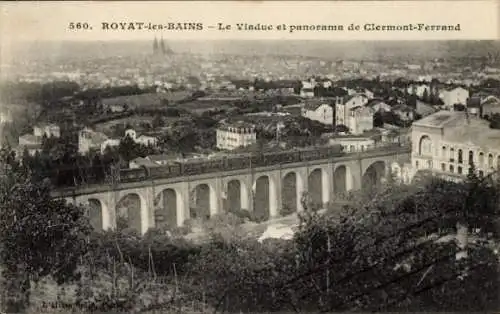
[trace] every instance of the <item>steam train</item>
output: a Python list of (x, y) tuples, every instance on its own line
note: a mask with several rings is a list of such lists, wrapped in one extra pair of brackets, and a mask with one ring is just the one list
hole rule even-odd
[(206, 159), (198, 159), (181, 162), (177, 161), (169, 164), (156, 167), (143, 167), (132, 169), (120, 169), (119, 183), (134, 182), (152, 179), (163, 179), (184, 176), (189, 176), (224, 171), (271, 166), (275, 165), (311, 161), (344, 156), (341, 144), (333, 146), (316, 148), (298, 149), (283, 151), (260, 153), (250, 153)]

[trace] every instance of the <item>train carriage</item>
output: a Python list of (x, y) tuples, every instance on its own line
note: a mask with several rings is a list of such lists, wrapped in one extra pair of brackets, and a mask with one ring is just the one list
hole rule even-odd
[(181, 168), (179, 165), (175, 163), (170, 163), (172, 164), (163, 165), (158, 167), (154, 167), (150, 168), (150, 178), (152, 179), (156, 179), (169, 178), (179, 176), (181, 175)]
[(149, 176), (148, 169), (145, 167), (139, 167), (141, 168), (129, 169), (121, 169), (119, 175), (119, 181), (122, 182), (135, 182), (144, 180), (148, 178)]

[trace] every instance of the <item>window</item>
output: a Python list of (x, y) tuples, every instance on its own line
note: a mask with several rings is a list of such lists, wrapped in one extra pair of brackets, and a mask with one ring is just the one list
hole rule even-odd
[(463, 162), (463, 153), (462, 149), (459, 149), (458, 152), (458, 163), (462, 164)]
[(459, 174), (462, 174), (463, 172), (463, 170), (461, 166), (460, 165), (457, 169)]
[(419, 161), (416, 161), (415, 164), (415, 165), (418, 170), (419, 166)]
[(469, 164), (474, 163), (474, 160), (473, 155), (474, 155), (473, 151), (469, 151)]
[(454, 166), (452, 165), (449, 166), (449, 171), (452, 173), (454, 173)]
[(442, 146), (442, 157), (446, 158), (447, 154), (447, 151), (446, 146)]
[(488, 167), (491, 168), (493, 167), (493, 155), (490, 153), (488, 156)]
[(454, 153), (454, 148), (450, 148), (450, 155), (449, 157), (451, 162), (454, 162), (454, 159), (455, 155), (454, 157), (455, 151)]
[(441, 169), (442, 171), (446, 171), (446, 164), (445, 163), (441, 163)]
[(481, 152), (480, 151), (479, 158), (478, 162), (480, 166), (483, 166), (484, 164), (484, 154), (485, 153)]
[(429, 160), (427, 162), (427, 168), (431, 169), (432, 167), (432, 162), (433, 161)]
[(479, 176), (482, 177), (484, 176), (484, 172), (481, 170), (479, 170)]
[(423, 136), (420, 140), (419, 150), (419, 154), (422, 155), (431, 155), (432, 153), (432, 144), (431, 139), (427, 136)]

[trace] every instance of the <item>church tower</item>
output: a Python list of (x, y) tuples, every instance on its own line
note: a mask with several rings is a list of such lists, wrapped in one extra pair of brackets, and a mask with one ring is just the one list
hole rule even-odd
[(159, 47), (157, 38), (155, 37), (153, 45), (153, 54), (156, 54), (154, 55), (158, 54), (159, 50)]
[(164, 56), (166, 53), (166, 49), (163, 37), (162, 35), (160, 43), (161, 52)]

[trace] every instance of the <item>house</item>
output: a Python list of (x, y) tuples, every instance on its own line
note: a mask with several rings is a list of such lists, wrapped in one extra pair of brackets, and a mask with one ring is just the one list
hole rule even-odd
[(60, 136), (60, 128), (58, 125), (54, 124), (41, 124), (33, 127), (33, 133), (35, 136), (42, 137), (45, 135), (47, 137), (54, 137), (59, 138)]
[(145, 158), (150, 161), (157, 165), (166, 165), (169, 163), (178, 159), (178, 156), (176, 155), (156, 154), (158, 155), (150, 155), (146, 157)]
[(420, 98), (423, 98), (425, 95), (430, 96), (431, 94), (431, 87), (427, 84), (412, 84), (407, 88), (407, 92), (412, 95), (414, 95)]
[(357, 94), (344, 97), (336, 97), (335, 102), (335, 125), (347, 125), (350, 114), (350, 108), (365, 106), (368, 102), (368, 97), (363, 94)]
[(217, 148), (230, 150), (235, 149), (240, 147), (244, 147), (252, 145), (257, 142), (255, 126), (251, 124), (240, 121), (236, 123), (225, 124), (218, 127), (216, 131), (216, 142)]
[(101, 154), (105, 154), (104, 153), (106, 149), (106, 148), (110, 147), (115, 147), (119, 146), (120, 142), (120, 140), (118, 139), (114, 139), (108, 138), (101, 143), (100, 148)]
[(488, 117), (496, 113), (500, 113), (498, 107), (500, 103), (500, 99), (496, 96), (486, 92), (482, 91), (473, 94), (467, 101), (467, 111), (471, 114), (477, 115), (481, 115), (481, 117)]
[(334, 121), (334, 112), (332, 107), (327, 101), (319, 99), (321, 100), (309, 101), (303, 104), (301, 112), (301, 116), (327, 125), (333, 125)]
[(108, 106), (108, 108), (111, 112), (116, 113), (124, 112), (125, 110), (125, 106), (120, 104), (112, 104)]
[(342, 147), (344, 152), (362, 152), (371, 148), (375, 146), (375, 140), (368, 136), (345, 135), (347, 136), (339, 136), (333, 137), (329, 139), (329, 145), (333, 145), (340, 144)]
[(300, 104), (295, 104), (297, 105), (293, 105), (285, 106), (279, 109), (280, 113), (281, 112), (295, 116), (302, 116), (302, 105)]
[(374, 97), (374, 93), (368, 89), (359, 87), (360, 88), (348, 89), (347, 90), (347, 94), (350, 96), (354, 95), (361, 94), (365, 95), (368, 99), (373, 99)]
[(143, 167), (151, 168), (152, 167), (159, 167), (159, 165), (146, 158), (141, 157), (137, 157), (129, 162), (129, 168), (134, 169), (135, 169)]
[(18, 152), (20, 157), (24, 150), (27, 150), (30, 155), (34, 155), (38, 150), (39, 153), (42, 149), (42, 137), (40, 136), (36, 136), (32, 134), (26, 134), (19, 137), (19, 143)]
[(364, 106), (357, 106), (349, 109), (349, 115), (346, 126), (347, 126), (352, 134), (360, 134), (366, 131), (373, 130), (373, 117), (375, 112), (372, 108)]
[(132, 129), (127, 129), (125, 132), (125, 137), (127, 136), (131, 138), (135, 143), (147, 146), (156, 146), (158, 143), (158, 138), (153, 136), (145, 135), (145, 134), (138, 136), (136, 131)]
[(1, 111), (0, 112), (0, 124), (5, 124), (13, 122), (13, 120), (12, 115), (10, 110), (5, 111), (7, 112)]
[(372, 99), (365, 105), (368, 107), (372, 108), (375, 112), (379, 112), (382, 111), (387, 112), (391, 111), (391, 106), (382, 100), (378, 99)]
[(465, 106), (467, 104), (467, 100), (469, 97), (469, 92), (467, 89), (460, 87), (455, 87), (453, 88), (447, 88), (443, 90), (439, 93), (439, 98), (443, 101), (444, 107), (448, 110), (453, 110), (453, 106), (456, 104), (460, 104)]
[(157, 146), (158, 142), (158, 138), (153, 136), (142, 134), (136, 138), (136, 143), (147, 146)]
[(420, 100), (416, 100), (416, 107), (415, 112), (422, 117), (425, 117), (434, 113), (437, 112), (437, 109), (435, 108), (430, 104), (424, 102)]
[(81, 130), (78, 134), (78, 152), (81, 154), (85, 154), (92, 150), (101, 150), (101, 145), (109, 138), (104, 133), (98, 132), (86, 127)]
[(316, 84), (313, 80), (313, 82), (306, 81), (302, 81), (302, 87), (300, 91), (300, 96), (305, 98), (309, 98), (314, 97), (314, 89), (316, 85)]
[(482, 116), (485, 117), (490, 117), (495, 114), (500, 114), (500, 99), (495, 97), (490, 97), (481, 104), (482, 108)]

